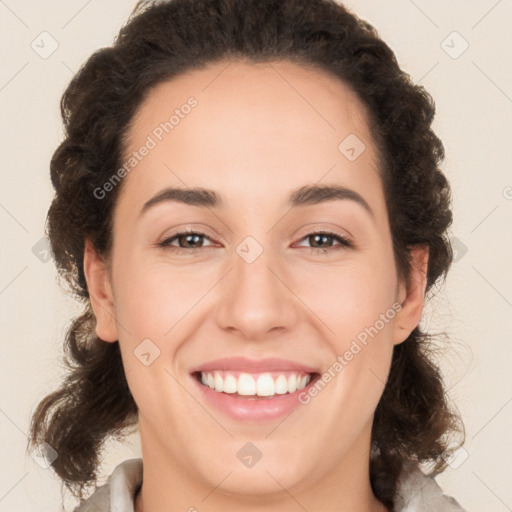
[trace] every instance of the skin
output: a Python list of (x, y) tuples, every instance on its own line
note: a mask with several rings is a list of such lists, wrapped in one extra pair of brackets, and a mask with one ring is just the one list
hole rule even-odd
[[(369, 131), (366, 108), (346, 84), (324, 72), (285, 61), (261, 64), (220, 62), (176, 77), (155, 87), (146, 98), (132, 121), (125, 146), (127, 155), (141, 147), (154, 128), (193, 95), (199, 103), (125, 178), (114, 212), (112, 253), (105, 260), (87, 242), (84, 266), (99, 337), (107, 342), (119, 341), (128, 382), (138, 408), (145, 479), (136, 504), (137, 511), (158, 512), (177, 510), (275, 512), (304, 510), (365, 512), (387, 510), (371, 492), (368, 469), (372, 419), (389, 371), (393, 345), (403, 342), (421, 319), (429, 250), (421, 246), (411, 250), (411, 277), (409, 285), (397, 278), (388, 219), (376, 150)], [(191, 367), (225, 356), (280, 357), (327, 370), (365, 327), (371, 325), (396, 302), (404, 306), (310, 403), (299, 407), (283, 420), (261, 423), (237, 422), (205, 403), (189, 373)], [(358, 192), (373, 210), (373, 216), (353, 200), (338, 200), (290, 209), (286, 202), (291, 190), (311, 184), (344, 186)], [(213, 188), (225, 200), (223, 208), (206, 208), (169, 201), (160, 203), (139, 216), (143, 204), (167, 186)], [(182, 242), (186, 254), (177, 254), (157, 244), (188, 227), (207, 236)], [(367, 149), (353, 162), (337, 149), (348, 134), (356, 134)], [(353, 241), (353, 247), (343, 247), (333, 237), (318, 243), (328, 251), (310, 252), (315, 242), (308, 234), (330, 230)], [(264, 249), (261, 255), (249, 265), (235, 249), (249, 235)], [(149, 337), (161, 353), (148, 367), (134, 356), (134, 349)], [(237, 453), (250, 440), (263, 453), (260, 461), (249, 469), (238, 460)]]

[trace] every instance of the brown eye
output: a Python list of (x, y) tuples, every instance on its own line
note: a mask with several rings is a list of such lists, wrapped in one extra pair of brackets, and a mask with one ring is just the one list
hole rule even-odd
[(314, 232), (316, 233), (311, 233), (305, 236), (302, 240), (308, 240), (311, 245), (310, 247), (313, 253), (320, 251), (323, 253), (328, 253), (330, 248), (336, 246), (329, 240), (334, 240), (340, 242), (336, 245), (344, 247), (352, 247), (352, 244), (344, 237), (336, 233), (324, 232)]
[[(158, 244), (159, 246), (167, 249), (176, 250), (185, 250), (183, 251), (198, 249), (202, 249), (206, 247), (201, 245), (202, 239), (210, 239), (204, 233), (189, 231), (181, 232), (176, 234), (171, 237), (167, 238)], [(178, 245), (174, 244), (175, 240)]]

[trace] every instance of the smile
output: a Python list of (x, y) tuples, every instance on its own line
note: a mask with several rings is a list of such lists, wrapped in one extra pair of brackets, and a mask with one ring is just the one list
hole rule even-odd
[(278, 358), (268, 358), (257, 360), (241, 357), (230, 357), (209, 361), (189, 369), (190, 376), (198, 393), (198, 399), (211, 414), (221, 413), (238, 422), (247, 423), (275, 421), (287, 416), (295, 409), (302, 407), (305, 412), (313, 410), (299, 401), (299, 395), (304, 392), (320, 378), (320, 367), (310, 366), (300, 362)]
[(293, 393), (306, 387), (311, 380), (312, 376), (311, 374), (299, 371), (266, 372), (257, 374), (231, 371), (215, 370), (211, 371), (198, 372), (200, 380), (202, 384), (219, 393), (226, 393), (234, 396), (249, 397), (272, 397), (276, 395), (283, 395), (289, 393)]

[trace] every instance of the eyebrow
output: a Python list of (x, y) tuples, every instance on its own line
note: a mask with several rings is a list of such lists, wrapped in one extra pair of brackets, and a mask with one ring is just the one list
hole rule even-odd
[(292, 207), (312, 205), (335, 200), (350, 200), (361, 206), (374, 218), (374, 213), (367, 201), (358, 193), (351, 189), (345, 187), (334, 185), (312, 185), (310, 186), (304, 186), (292, 192), (289, 198), (288, 205)]
[[(288, 199), (288, 204), (290, 208), (318, 204), (335, 200), (350, 200), (361, 206), (373, 217), (375, 217), (373, 211), (365, 199), (359, 194), (353, 190), (345, 187), (334, 185), (306, 185), (294, 191), (290, 195)], [(201, 188), (176, 188), (170, 187), (161, 191), (144, 203), (139, 215), (140, 218), (145, 212), (158, 204), (165, 202), (177, 202), (199, 207), (212, 208), (223, 208), (224, 202), (220, 196), (213, 190)]]

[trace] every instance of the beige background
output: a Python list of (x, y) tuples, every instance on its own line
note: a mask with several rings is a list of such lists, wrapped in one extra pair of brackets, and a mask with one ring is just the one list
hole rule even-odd
[[(511, 440), (512, 400), (511, 362), (512, 358), (512, 246), (510, 232), (512, 209), (511, 141), (512, 125), (512, 32), (510, 28), (511, 0), (430, 0), (346, 1), (347, 6), (372, 23), (396, 53), (401, 65), (435, 97), (438, 113), (434, 127), (446, 146), (445, 171), (453, 186), (457, 258), (444, 289), (437, 294), (422, 322), (435, 332), (446, 331), (454, 341), (442, 362), (451, 394), (466, 420), (467, 444), (439, 480), (446, 492), (455, 496), (469, 511), (512, 511), (512, 444)], [(24, 453), (29, 417), (37, 401), (58, 384), (63, 371), (59, 359), (66, 325), (77, 307), (56, 285), (56, 273), (52, 262), (45, 262), (41, 246), (45, 217), (52, 195), (49, 177), (49, 160), (61, 137), (59, 98), (73, 74), (94, 50), (110, 44), (136, 2), (85, 0), (56, 1), (0, 0), (0, 28), (2, 63), (0, 70), (1, 142), (0, 226), (1, 230), (0, 301), (2, 341), (0, 415), (2, 442), (0, 485), (0, 511), (61, 511), (60, 483), (49, 469), (43, 469)], [(140, 454), (136, 436), (123, 446), (114, 443), (103, 467), (106, 476), (119, 461)], [(51, 56), (41, 54), (59, 44)], [(70, 510), (75, 501), (68, 499), (65, 504)]]

